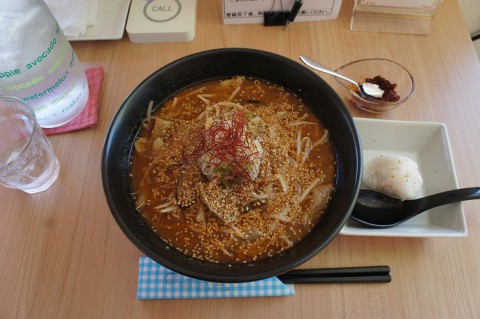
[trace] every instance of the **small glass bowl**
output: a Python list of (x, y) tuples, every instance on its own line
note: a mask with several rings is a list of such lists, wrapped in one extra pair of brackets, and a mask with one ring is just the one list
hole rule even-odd
[(371, 98), (365, 98), (349, 83), (337, 78), (336, 79), (342, 88), (346, 91), (348, 99), (352, 101), (358, 108), (371, 113), (382, 113), (393, 109), (406, 102), (415, 90), (415, 82), (410, 72), (404, 67), (398, 63), (387, 59), (377, 58), (364, 59), (351, 62), (336, 69), (335, 71), (351, 79), (356, 81), (360, 84), (364, 83), (366, 78), (372, 78), (379, 75), (394, 84), (398, 84), (395, 90), (400, 97), (399, 101), (393, 102), (388, 102), (381, 99)]

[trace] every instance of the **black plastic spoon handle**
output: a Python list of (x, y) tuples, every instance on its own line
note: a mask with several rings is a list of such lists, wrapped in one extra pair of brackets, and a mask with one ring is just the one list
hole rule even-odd
[(478, 199), (480, 199), (480, 187), (472, 187), (470, 188), (465, 188), (447, 191), (424, 197), (416, 200), (406, 201), (407, 202), (415, 203), (415, 207), (420, 211), (424, 211), (432, 208), (448, 204), (457, 202)]

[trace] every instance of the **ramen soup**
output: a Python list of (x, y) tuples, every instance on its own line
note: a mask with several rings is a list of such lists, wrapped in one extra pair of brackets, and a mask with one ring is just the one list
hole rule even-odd
[(152, 113), (153, 101), (149, 104), (147, 117), (135, 141), (130, 164), (131, 179), (136, 208), (155, 233), (167, 243), (185, 254), (198, 259), (218, 263), (248, 263), (275, 255), (299, 242), (320, 220), (327, 206), (333, 190), (336, 170), (335, 156), (328, 130), (303, 101), (282, 87), (262, 80), (241, 77), (222, 80), (214, 80), (196, 85), (182, 91)]

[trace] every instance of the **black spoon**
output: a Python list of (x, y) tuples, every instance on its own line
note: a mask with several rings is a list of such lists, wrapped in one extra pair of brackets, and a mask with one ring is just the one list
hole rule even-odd
[(375, 228), (383, 228), (395, 226), (429, 209), (447, 204), (456, 202), (476, 199), (480, 199), (480, 187), (473, 187), (447, 191), (413, 200), (407, 200), (403, 201), (388, 196), (378, 192), (367, 190), (361, 190), (352, 213), (351, 217), (358, 222), (367, 226)]

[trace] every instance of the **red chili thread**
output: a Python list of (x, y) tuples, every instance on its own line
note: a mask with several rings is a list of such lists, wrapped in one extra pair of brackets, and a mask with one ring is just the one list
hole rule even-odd
[[(247, 117), (244, 111), (237, 111), (232, 117), (231, 121), (222, 120), (214, 122), (208, 129), (201, 129), (193, 130), (186, 135), (186, 139), (180, 145), (182, 157), (181, 161), (183, 164), (198, 165), (198, 162), (203, 155), (209, 153), (209, 160), (207, 164), (212, 165), (216, 168), (223, 166), (226, 170), (221, 172), (222, 179), (230, 186), (237, 185), (250, 179), (250, 172), (261, 155), (254, 143), (254, 140), (246, 130)], [(205, 156), (201, 161), (206, 161)]]
[(225, 165), (230, 169), (222, 173), (222, 177), (226, 180), (228, 184), (236, 184), (250, 179), (250, 171), (261, 154), (257, 149), (250, 134), (245, 131), (247, 119), (244, 111), (237, 111), (232, 117), (231, 122), (225, 121), (214, 122), (212, 126), (204, 131), (205, 147), (204, 152), (208, 152), (210, 156), (210, 164), (216, 166)]

